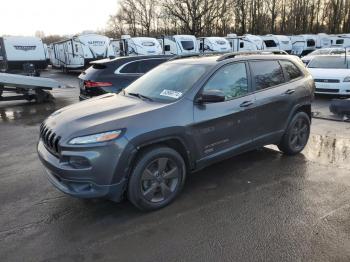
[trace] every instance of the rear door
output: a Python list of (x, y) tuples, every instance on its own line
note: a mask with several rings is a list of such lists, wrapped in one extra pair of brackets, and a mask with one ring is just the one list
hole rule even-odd
[(265, 143), (273, 143), (275, 139), (279, 139), (280, 135), (284, 132), (285, 125), (288, 120), (289, 115), (296, 103), (296, 94), (298, 87), (298, 82), (296, 81), (301, 75), (300, 71), (294, 64), (287, 60), (283, 61), (271, 60), (265, 61), (259, 60), (261, 61), (250, 61), (249, 63), (252, 74), (253, 86), (255, 96), (258, 128), (257, 133), (256, 140)]
[(198, 158), (204, 160), (227, 153), (231, 153), (250, 144), (254, 135), (256, 127), (256, 120), (254, 108), (254, 94), (252, 94), (250, 86), (250, 81), (246, 63), (242, 62), (238, 62), (225, 65), (216, 71), (204, 86), (202, 90), (221, 90), (225, 95), (225, 102), (198, 104), (194, 104), (194, 138), (198, 154)]

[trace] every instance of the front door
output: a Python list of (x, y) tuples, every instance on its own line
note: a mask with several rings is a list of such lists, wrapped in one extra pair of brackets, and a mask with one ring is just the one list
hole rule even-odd
[(205, 85), (202, 90), (221, 90), (225, 95), (225, 101), (216, 103), (194, 104), (194, 123), (193, 128), (194, 138), (198, 154), (197, 159), (208, 160), (217, 156), (225, 154), (229, 155), (238, 150), (250, 144), (254, 135), (255, 125), (254, 95), (250, 91), (249, 78), (247, 72), (246, 63), (242, 62), (226, 64), (218, 70), (213, 75)]

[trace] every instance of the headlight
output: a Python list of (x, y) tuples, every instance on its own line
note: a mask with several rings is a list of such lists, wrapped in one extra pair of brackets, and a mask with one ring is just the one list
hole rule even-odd
[(112, 131), (95, 134), (86, 136), (76, 137), (69, 141), (69, 144), (76, 145), (88, 144), (93, 143), (105, 142), (108, 141), (118, 138), (121, 133), (121, 130), (114, 130), (116, 131)]
[(343, 82), (350, 82), (350, 76), (348, 76), (344, 78)]

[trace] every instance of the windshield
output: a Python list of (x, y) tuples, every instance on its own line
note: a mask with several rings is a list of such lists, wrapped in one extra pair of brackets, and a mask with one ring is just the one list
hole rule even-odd
[(134, 82), (124, 90), (128, 93), (138, 94), (156, 101), (163, 102), (172, 102), (182, 97), (204, 73), (208, 67), (204, 65), (194, 64), (187, 64), (172, 63), (168, 64), (163, 64), (157, 67)]
[(345, 56), (332, 56), (334, 57), (326, 56), (319, 56), (321, 57), (316, 57), (313, 59), (311, 61), (308, 66), (310, 68), (322, 68), (337, 69), (341, 69), (348, 68), (349, 61), (346, 62)]
[(181, 44), (184, 50), (193, 50), (194, 48), (194, 42), (190, 40), (188, 41), (181, 41)]

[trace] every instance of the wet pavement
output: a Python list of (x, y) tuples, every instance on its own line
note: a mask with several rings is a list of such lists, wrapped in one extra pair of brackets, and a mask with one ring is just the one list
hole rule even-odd
[[(37, 157), (35, 145), (38, 138), (38, 127), (42, 120), (55, 110), (78, 101), (78, 88), (66, 88), (53, 92), (56, 101), (39, 105), (23, 101), (0, 103), (0, 261), (350, 261), (350, 123), (314, 119), (309, 144), (302, 154), (292, 157), (284, 156), (273, 147), (263, 148), (222, 162), (188, 176), (183, 193), (172, 205), (157, 212), (141, 213), (126, 201), (119, 204), (103, 200), (79, 200), (60, 193), (46, 179), (44, 171)], [(76, 86), (76, 74), (64, 75), (57, 72), (53, 76), (72, 86)], [(325, 110), (328, 101), (316, 101), (315, 106)]]

